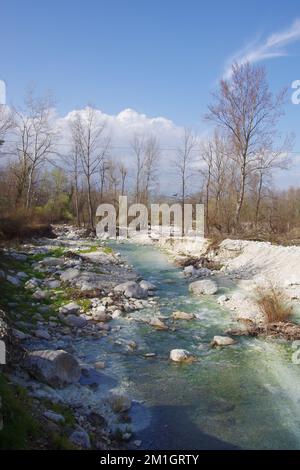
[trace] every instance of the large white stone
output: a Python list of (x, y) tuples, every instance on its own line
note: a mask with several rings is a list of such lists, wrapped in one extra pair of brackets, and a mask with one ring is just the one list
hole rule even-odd
[(182, 349), (174, 349), (170, 351), (170, 359), (175, 362), (190, 362), (194, 360), (195, 358), (193, 355), (193, 354), (186, 350)]
[(218, 290), (217, 284), (213, 281), (209, 279), (204, 279), (206, 280), (202, 280), (196, 281), (190, 284), (189, 289), (191, 292), (197, 295), (211, 295), (215, 294)]
[(63, 350), (37, 350), (29, 353), (25, 360), (25, 367), (28, 369), (29, 373), (39, 380), (53, 387), (59, 387), (78, 382), (81, 374), (81, 370), (78, 362), (75, 357)]

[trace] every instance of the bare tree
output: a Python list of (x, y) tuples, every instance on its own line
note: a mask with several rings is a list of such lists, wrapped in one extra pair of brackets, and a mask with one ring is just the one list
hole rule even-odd
[(228, 183), (231, 179), (229, 173), (233, 171), (232, 166), (229, 161), (230, 150), (228, 147), (228, 143), (221, 134), (216, 131), (212, 137), (212, 138), (202, 144), (201, 149), (201, 155), (202, 163), (200, 171), (204, 178), (205, 192), (206, 220), (206, 224), (207, 230), (209, 230), (210, 224), (210, 205), (209, 203), (211, 195), (214, 200), (214, 215), (215, 225), (217, 224), (219, 229), (221, 229), (220, 210), (221, 200), (227, 188)]
[(263, 195), (264, 186), (266, 185), (266, 187), (270, 186), (272, 181), (272, 173), (274, 169), (287, 170), (290, 164), (290, 160), (289, 155), (287, 151), (292, 145), (291, 139), (286, 139), (286, 140), (282, 148), (276, 151), (262, 151), (260, 155), (258, 155), (257, 162), (257, 168), (255, 172), (255, 176), (257, 181), (257, 194), (255, 208), (255, 216), (254, 221), (256, 229), (258, 225), (260, 208)]
[(132, 139), (130, 143), (133, 152), (135, 157), (136, 168), (135, 177), (135, 200), (138, 204), (141, 199), (142, 180), (144, 165), (144, 160), (143, 156), (144, 148), (144, 139), (142, 135), (135, 134)]
[(120, 162), (118, 166), (119, 172), (120, 173), (121, 187), (120, 192), (121, 190), (121, 195), (124, 195), (125, 191), (125, 184), (128, 173), (128, 170), (124, 163)]
[(158, 140), (155, 136), (151, 136), (146, 139), (144, 147), (143, 175), (144, 191), (145, 202), (148, 203), (151, 183), (154, 182), (157, 175), (157, 169), (160, 156), (160, 149)]
[(57, 132), (54, 128), (51, 119), (51, 113), (53, 104), (51, 97), (47, 96), (43, 98), (35, 98), (32, 93), (29, 93), (26, 102), (26, 109), (23, 111), (19, 110), (15, 112), (16, 116), (16, 123), (15, 130), (17, 138), (17, 150), (21, 172), (21, 179), (23, 187), (19, 190), (23, 193), (25, 184), (27, 185), (26, 191), (25, 204), (27, 211), (31, 204), (34, 179), (35, 174), (40, 168), (55, 152), (55, 145), (57, 136)]
[(71, 175), (72, 180), (74, 185), (75, 198), (75, 202), (76, 220), (77, 226), (80, 226), (80, 220), (79, 197), (79, 184), (82, 171), (80, 156), (80, 148), (79, 144), (74, 127), (71, 124), (71, 150), (69, 154), (62, 156), (66, 164), (67, 170)]
[(214, 94), (213, 104), (209, 105), (209, 112), (205, 118), (214, 122), (224, 130), (231, 143), (233, 151), (232, 157), (236, 163), (239, 173), (239, 184), (235, 215), (235, 228), (239, 226), (241, 211), (243, 206), (246, 186), (249, 175), (257, 166), (257, 156), (261, 154), (262, 149), (272, 150), (275, 132), (275, 127), (282, 112), (284, 93), (282, 92), (275, 98), (270, 91), (267, 83), (265, 69), (259, 66), (246, 63), (240, 65), (235, 63), (232, 67), (232, 75), (230, 80), (221, 80), (218, 92)]
[(195, 149), (197, 142), (196, 137), (190, 129), (185, 129), (182, 139), (181, 144), (177, 150), (177, 155), (175, 163), (177, 172), (178, 172), (180, 179), (181, 190), (180, 191), (180, 196), (182, 207), (182, 236), (184, 236), (184, 205), (186, 200), (187, 192), (187, 184), (192, 174), (191, 171), (191, 167), (194, 160), (193, 152)]
[(76, 117), (72, 124), (73, 133), (78, 146), (82, 170), (86, 180), (87, 188), (87, 196), (89, 219), (89, 225), (94, 230), (93, 204), (92, 197), (92, 191), (93, 177), (99, 169), (100, 164), (107, 155), (110, 143), (110, 140), (108, 136), (104, 134), (105, 127), (105, 122), (101, 123), (97, 123), (95, 109), (91, 107), (87, 107), (84, 114), (77, 113)]
[(4, 144), (4, 139), (8, 131), (10, 131), (14, 126), (14, 119), (12, 111), (5, 105), (0, 105), (0, 145)]

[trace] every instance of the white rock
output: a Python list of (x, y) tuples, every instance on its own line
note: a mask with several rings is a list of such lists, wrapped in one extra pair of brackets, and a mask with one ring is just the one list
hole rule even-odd
[(50, 280), (45, 283), (45, 284), (48, 288), (52, 289), (56, 289), (60, 287), (61, 286), (61, 282), (58, 280)]
[(37, 338), (48, 340), (52, 339), (51, 338), (50, 334), (45, 330), (39, 329), (35, 331), (34, 334)]
[(47, 257), (40, 261), (40, 264), (47, 266), (59, 266), (64, 264), (64, 259), (62, 258), (51, 257)]
[(62, 273), (60, 277), (62, 282), (68, 282), (73, 280), (80, 276), (80, 270), (73, 268), (69, 268)]
[(94, 367), (97, 369), (103, 369), (107, 366), (106, 365), (104, 361), (97, 361), (96, 363), (95, 361)]
[(115, 310), (114, 310), (112, 314), (112, 318), (114, 319), (118, 318), (122, 316), (122, 311), (118, 309), (117, 309)]
[(25, 366), (32, 375), (37, 379), (53, 387), (59, 387), (78, 382), (81, 374), (81, 370), (78, 362), (75, 357), (63, 350), (41, 350), (28, 353), (28, 354), (25, 360)]
[(191, 320), (195, 318), (194, 314), (184, 312), (180, 311), (176, 311), (172, 313), (172, 318), (175, 320)]
[(149, 321), (149, 325), (150, 325), (157, 329), (162, 330), (167, 330), (168, 328), (169, 327), (158, 318), (156, 317), (154, 318), (153, 318)]
[(66, 325), (77, 328), (82, 328), (86, 326), (87, 325), (87, 321), (84, 317), (80, 316), (76, 316), (76, 315), (71, 314), (63, 317), (63, 321)]
[(116, 292), (120, 292), (124, 293), (125, 292), (127, 288), (132, 287), (138, 286), (136, 285), (138, 284), (134, 281), (128, 281), (114, 287), (114, 291)]
[(214, 336), (212, 344), (218, 346), (227, 346), (231, 345), (236, 344), (236, 341), (230, 337), (228, 336)]
[(43, 413), (43, 415), (48, 419), (56, 423), (64, 423), (65, 421), (65, 417), (60, 414), (57, 413), (50, 410), (48, 410)]
[(175, 362), (189, 362), (196, 358), (194, 358), (193, 354), (186, 350), (182, 349), (174, 349), (170, 351), (170, 359)]
[(218, 290), (217, 284), (213, 281), (209, 279), (204, 279), (206, 280), (202, 280), (196, 281), (190, 284), (189, 289), (191, 292), (197, 295), (211, 295), (215, 294)]
[(197, 271), (194, 267), (195, 266), (189, 265), (191, 266), (186, 266), (184, 269), (184, 274), (187, 276), (191, 276), (195, 275)]
[(39, 300), (43, 300), (49, 297), (49, 292), (46, 291), (38, 288), (32, 295), (33, 298)]
[(156, 290), (157, 288), (154, 284), (148, 281), (144, 280), (142, 280), (139, 284), (140, 287), (145, 290), (147, 291), (151, 290), (150, 291)]
[(90, 449), (91, 447), (90, 439), (88, 434), (85, 430), (81, 429), (80, 430), (76, 430), (69, 436), (69, 440), (75, 445), (84, 449)]
[(10, 276), (12, 275), (7, 275), (6, 278), (8, 282), (15, 286), (19, 286), (21, 283), (20, 279), (18, 277)]
[(147, 297), (147, 291), (143, 289), (137, 284), (134, 286), (128, 287), (125, 291), (124, 293), (125, 297), (130, 298), (141, 299)]
[(64, 315), (71, 314), (76, 314), (80, 311), (81, 307), (75, 302), (71, 302), (67, 304), (60, 307), (58, 312)]

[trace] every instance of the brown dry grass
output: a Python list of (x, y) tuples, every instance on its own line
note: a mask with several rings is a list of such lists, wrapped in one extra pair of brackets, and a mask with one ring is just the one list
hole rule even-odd
[(263, 314), (267, 323), (282, 322), (287, 322), (290, 318), (293, 313), (293, 307), (289, 303), (287, 298), (284, 292), (280, 289), (273, 286), (263, 288), (257, 288), (257, 303), (260, 310)]

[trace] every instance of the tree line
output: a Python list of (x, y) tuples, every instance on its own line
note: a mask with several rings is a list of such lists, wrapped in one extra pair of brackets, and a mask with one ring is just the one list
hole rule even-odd
[[(300, 220), (300, 190), (291, 188), (280, 192), (273, 184), (274, 171), (287, 169), (292, 165), (289, 157), (293, 144), (293, 135), (281, 136), (278, 130), (279, 122), (284, 113), (285, 89), (275, 95), (270, 90), (265, 70), (260, 66), (247, 63), (233, 65), (230, 78), (221, 80), (218, 87), (213, 94), (204, 119), (210, 127), (209, 137), (202, 139), (189, 129), (184, 129), (170, 165), (170, 169), (177, 187), (171, 196), (168, 188), (159, 189), (160, 169), (163, 153), (157, 136), (137, 133), (129, 137), (128, 152), (132, 160), (130, 165), (113, 157), (113, 142), (108, 123), (98, 123), (96, 109), (90, 106), (86, 108), (84, 113), (76, 112), (70, 121), (67, 135), (62, 136), (57, 128), (53, 114), (53, 100), (49, 96), (38, 98), (29, 92), (23, 109), (0, 106), (0, 153), (1, 157), (0, 215), (1, 221), (16, 220), (37, 221), (43, 223), (69, 221), (95, 229), (95, 209), (102, 202), (111, 202), (118, 208), (118, 195), (126, 195), (134, 202), (149, 205), (153, 202), (178, 202), (183, 205), (188, 202), (205, 203), (206, 234), (211, 235), (242, 234), (265, 237), (269, 235), (289, 234), (296, 239)], [(67, 139), (68, 153), (61, 152), (61, 138)]]

